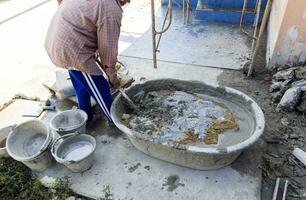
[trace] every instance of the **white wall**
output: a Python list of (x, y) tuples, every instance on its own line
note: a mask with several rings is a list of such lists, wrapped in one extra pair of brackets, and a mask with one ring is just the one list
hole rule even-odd
[(275, 66), (283, 66), (287, 64), (295, 64), (306, 61), (306, 0), (274, 0), (270, 16), (269, 24), (268, 29), (267, 52), (267, 63), (268, 68), (272, 68)]

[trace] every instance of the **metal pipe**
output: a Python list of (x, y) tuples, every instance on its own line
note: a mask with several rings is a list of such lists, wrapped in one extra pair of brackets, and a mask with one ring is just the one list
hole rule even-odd
[[(257, 40), (257, 38), (258, 37), (254, 36), (243, 29), (243, 21), (246, 10), (248, 0), (244, 0), (244, 2), (241, 15), (240, 19), (240, 23), (239, 28), (240, 26), (240, 31), (245, 34), (249, 37), (253, 39), (253, 40)], [(255, 8), (255, 10), (259, 11), (258, 10), (258, 1), (260, 0), (257, 0)], [(255, 20), (253, 25), (256, 24), (258, 24), (258, 20)], [(256, 13), (256, 17), (257, 19), (257, 15)]]
[(190, 0), (187, 0), (187, 14), (186, 23), (190, 22), (189, 21), (190, 13), (191, 8), (190, 10)]
[[(168, 6), (165, 17), (163, 22), (162, 29), (163, 30), (166, 23), (166, 20), (169, 12), (169, 8)], [(156, 49), (158, 52), (158, 48), (161, 40), (162, 34), (159, 34), (158, 43), (157, 41)]]
[[(167, 31), (170, 27), (170, 26), (172, 23), (172, 0), (169, 0), (169, 4), (167, 9), (169, 9), (170, 13), (168, 25), (165, 27), (167, 28), (165, 28), (160, 31), (156, 31), (156, 34), (162, 34)], [(165, 20), (167, 17), (166, 15)]]
[(244, 30), (243, 29), (242, 27), (244, 15), (245, 13), (246, 7), (248, 0), (244, 0), (244, 2), (241, 15), (240, 20), (240, 31)]
[(266, 26), (270, 13), (272, 5), (272, 1), (274, 0), (268, 0), (264, 14), (260, 28), (259, 33), (259, 35), (256, 44), (255, 49), (253, 53), (251, 63), (248, 72), (247, 76), (249, 77), (253, 74), (253, 70), (255, 62), (255, 59), (257, 55), (262, 38), (263, 37)]
[(255, 43), (257, 39), (256, 36), (257, 36), (257, 32), (259, 20), (260, 15), (261, 7), (262, 0), (258, 0), (257, 3), (257, 9), (255, 21), (255, 27), (254, 29), (252, 42), (251, 51), (252, 52), (254, 51)]
[(152, 28), (152, 42), (153, 58), (153, 64), (154, 68), (157, 68), (156, 52), (156, 37), (155, 22), (155, 9), (154, 0), (151, 0), (151, 12)]
[(184, 24), (185, 22), (185, 0), (182, 0), (182, 5), (183, 3), (182, 7), (183, 19)]
[[(158, 50), (157, 48), (158, 48), (160, 42), (161, 36), (164, 33), (169, 29), (171, 24), (172, 24), (172, 0), (169, 0), (166, 16), (165, 16), (163, 24), (161, 31), (156, 31), (155, 11), (155, 7), (154, 0), (151, 0), (151, 11), (152, 29), (152, 42), (153, 60), (153, 64), (154, 68), (157, 68), (157, 56), (156, 54)], [(170, 13), (169, 20), (168, 24), (167, 24), (166, 28), (164, 28), (166, 21), (166, 20), (168, 17), (168, 13)], [(157, 35), (161, 35), (160, 36), (158, 40), (158, 44), (156, 46), (156, 37)]]
[[(256, 5), (255, 3), (254, 11), (257, 10), (258, 6), (259, 0), (256, 0)], [(253, 25), (254, 27), (256, 25), (254, 20)]]

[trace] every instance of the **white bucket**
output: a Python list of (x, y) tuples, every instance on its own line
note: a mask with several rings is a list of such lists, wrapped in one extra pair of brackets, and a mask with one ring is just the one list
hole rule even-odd
[(78, 132), (84, 134), (86, 133), (86, 122), (88, 118), (87, 114), (83, 110), (77, 109), (73, 109), (71, 110), (64, 111), (60, 113), (59, 113), (52, 118), (50, 122), (50, 126), (51, 130), (58, 134), (62, 136), (71, 133)]
[(75, 172), (82, 172), (88, 170), (93, 164), (93, 155), (96, 148), (96, 142), (95, 138), (87, 134), (81, 134), (77, 132), (75, 133), (67, 134), (56, 139), (52, 146), (51, 151), (52, 155), (56, 161), (64, 165), (72, 171)]
[(53, 160), (51, 155), (49, 151), (53, 139), (48, 127), (42, 121), (38, 120), (31, 120), (23, 123), (17, 126), (8, 136), (6, 142), (6, 146), (8, 154), (14, 159), (23, 163), (31, 169), (35, 171), (42, 171), (51, 165)]

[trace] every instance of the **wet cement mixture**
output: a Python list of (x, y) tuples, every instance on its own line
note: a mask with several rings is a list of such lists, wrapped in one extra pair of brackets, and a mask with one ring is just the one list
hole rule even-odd
[[(271, 93), (268, 91), (271, 84), (271, 77), (267, 71), (263, 70), (262, 72), (257, 72), (255, 77), (247, 79), (240, 71), (224, 71), (218, 79), (220, 85), (235, 88), (245, 93), (255, 100), (262, 109), (265, 115), (266, 123), (265, 131), (262, 138), (258, 143), (263, 153), (262, 163), (259, 167), (262, 169), (263, 175), (262, 190), (262, 195), (261, 199), (272, 199), (273, 191), (275, 184), (276, 177), (281, 177), (283, 182), (286, 178), (290, 182), (286, 199), (306, 199), (306, 167), (298, 160), (291, 153), (294, 147), (298, 147), (305, 151), (306, 151), (306, 116), (297, 112), (276, 112), (277, 103), (273, 103), (271, 99)], [(283, 186), (282, 182), (280, 185)]]
[(178, 175), (172, 175), (168, 177), (167, 177), (164, 184), (161, 186), (164, 186), (160, 189), (164, 189), (164, 187), (167, 187), (167, 191), (171, 192), (173, 191), (180, 186), (184, 187), (186, 185), (182, 183), (180, 183), (180, 179)]
[(239, 131), (239, 127), (234, 115), (230, 109), (223, 103), (216, 100), (213, 97), (201, 94), (191, 93), (180, 91), (161, 90), (159, 91), (152, 91), (145, 93), (142, 91), (135, 95), (135, 102), (140, 107), (139, 111), (132, 113), (129, 117), (125, 115), (121, 117), (126, 120), (130, 128), (140, 133), (149, 135), (153, 138), (158, 140), (161, 142), (177, 142), (181, 144), (195, 144), (199, 143), (212, 144), (218, 144), (218, 140), (219, 134), (222, 134), (228, 130)]

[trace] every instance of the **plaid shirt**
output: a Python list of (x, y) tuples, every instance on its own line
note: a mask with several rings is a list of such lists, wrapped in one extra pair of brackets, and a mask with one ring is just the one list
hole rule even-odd
[(95, 53), (98, 51), (104, 67), (109, 67), (114, 68), (117, 61), (118, 49), (118, 44), (122, 15), (122, 8), (117, 0), (64, 0), (60, 5), (50, 24), (45, 43), (45, 47), (49, 56), (54, 64), (57, 66), (68, 69), (75, 69), (93, 75), (102, 75), (102, 72), (95, 60)]

